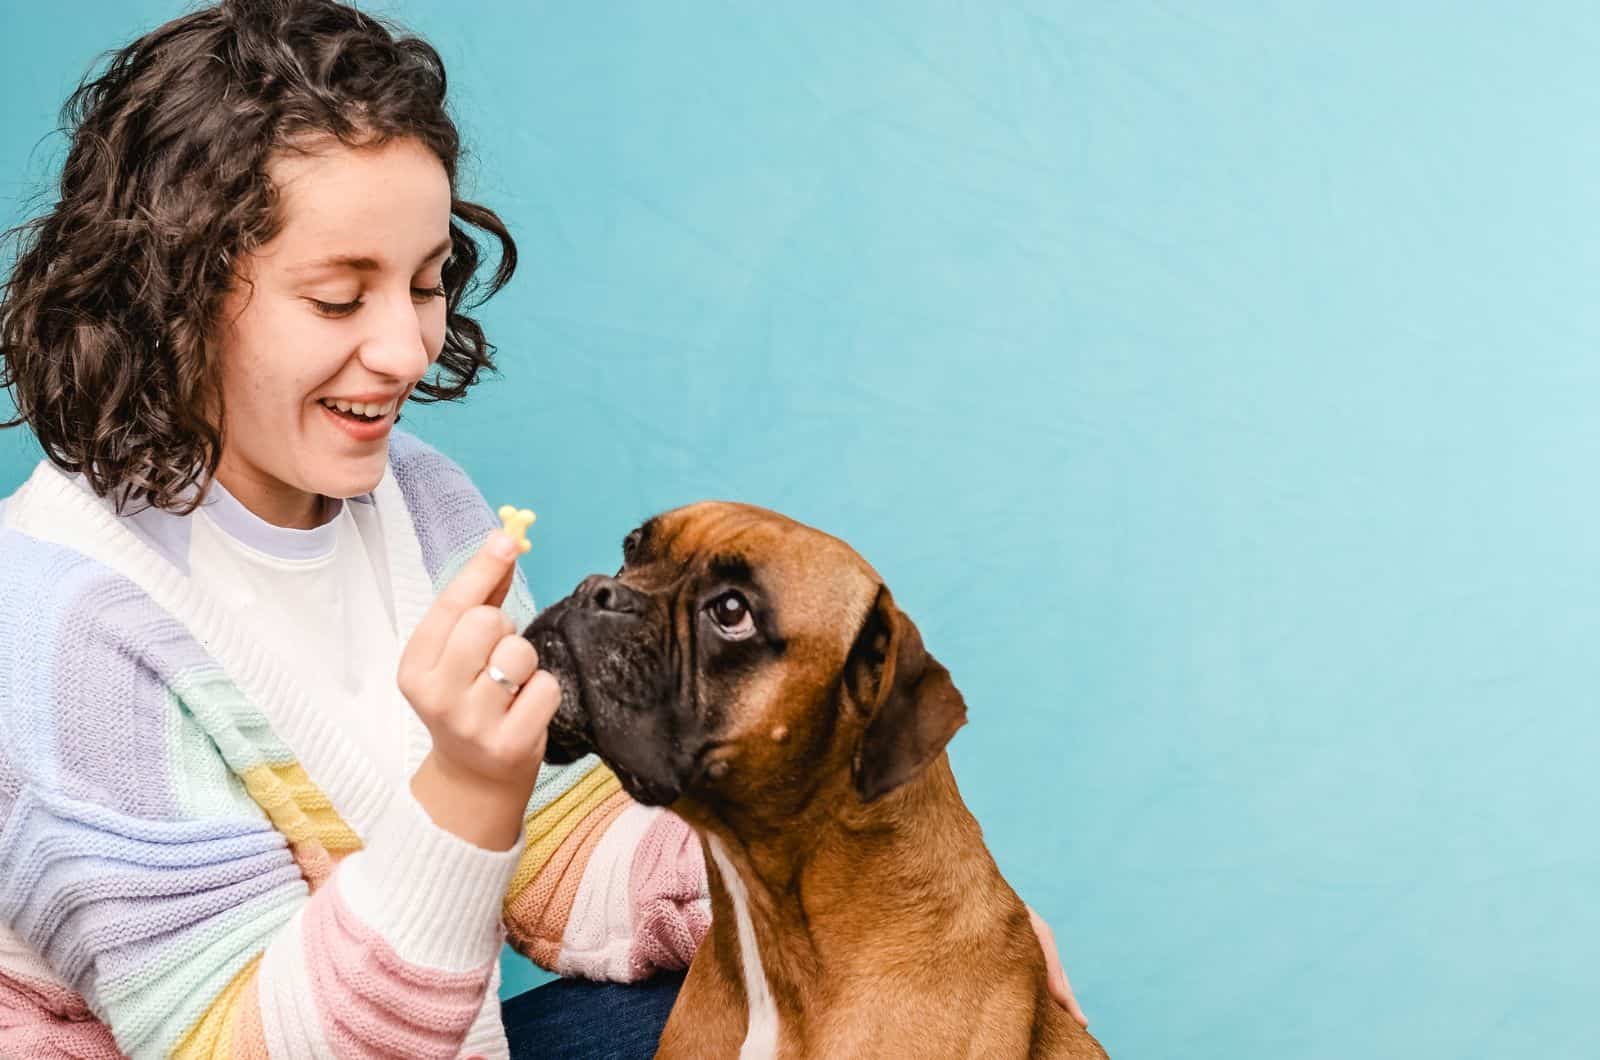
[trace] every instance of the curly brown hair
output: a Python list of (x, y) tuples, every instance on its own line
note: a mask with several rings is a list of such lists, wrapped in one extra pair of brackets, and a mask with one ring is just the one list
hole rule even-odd
[[(14, 268), (0, 296), (0, 385), (11, 391), (18, 415), (0, 427), (30, 426), (53, 464), (84, 476), (99, 496), (114, 493), (119, 512), (132, 499), (186, 515), (200, 500), (182, 496), (217, 470), (223, 443), (220, 368), (210, 338), (224, 295), (236, 280), (235, 263), (274, 237), (284, 224), (266, 166), (272, 156), (329, 136), (356, 148), (411, 136), (433, 151), (445, 166), (452, 194), (451, 250), (442, 275), (448, 317), (437, 378), (420, 381), (411, 399), (423, 403), (460, 399), (492, 361), (493, 347), (467, 313), (508, 283), (516, 266), (516, 245), (494, 211), (456, 197), (460, 136), (445, 107), (446, 75), (440, 56), (428, 43), (334, 0), (229, 0), (172, 20), (111, 55), (103, 71), (86, 75), (61, 110), (72, 137), (54, 208), (6, 233), (20, 244)], [(499, 242), (499, 263), (485, 286), (476, 278), (481, 251), (463, 225), (486, 231)]]

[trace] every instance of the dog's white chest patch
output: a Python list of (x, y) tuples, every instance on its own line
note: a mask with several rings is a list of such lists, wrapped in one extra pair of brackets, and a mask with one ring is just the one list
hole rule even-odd
[(749, 1020), (747, 1032), (739, 1054), (739, 1060), (771, 1060), (776, 1057), (778, 1041), (778, 1021), (776, 1007), (763, 969), (749, 908), (748, 895), (744, 882), (731, 863), (719, 837), (708, 834), (708, 846), (733, 903)]

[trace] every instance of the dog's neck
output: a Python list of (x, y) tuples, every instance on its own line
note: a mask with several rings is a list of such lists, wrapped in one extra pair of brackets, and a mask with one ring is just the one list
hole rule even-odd
[(819, 1010), (825, 990), (841, 991), (880, 975), (937, 979), (948, 939), (977, 940), (999, 937), (995, 924), (1017, 911), (988, 896), (1010, 894), (981, 838), (981, 831), (961, 799), (946, 756), (942, 754), (919, 776), (875, 803), (865, 805), (847, 793), (820, 793), (805, 813), (767, 828), (749, 819), (729, 821), (700, 807), (685, 812), (706, 840), (708, 859), (723, 880), (712, 891), (716, 958), (721, 974), (745, 994), (751, 1019), (746, 1055), (771, 1055), (760, 1047), (762, 1037), (800, 1012)]

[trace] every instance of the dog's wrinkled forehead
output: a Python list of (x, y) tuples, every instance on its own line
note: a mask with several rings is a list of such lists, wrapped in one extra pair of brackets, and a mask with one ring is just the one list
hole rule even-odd
[(832, 631), (839, 637), (842, 649), (847, 649), (857, 627), (853, 620), (865, 615), (875, 598), (882, 579), (850, 545), (830, 535), (768, 509), (734, 502), (706, 501), (659, 514), (629, 535), (623, 551), (630, 568), (646, 569), (658, 565), (677, 571), (702, 569), (710, 574), (747, 574), (752, 581), (778, 594), (786, 628), (811, 632)]

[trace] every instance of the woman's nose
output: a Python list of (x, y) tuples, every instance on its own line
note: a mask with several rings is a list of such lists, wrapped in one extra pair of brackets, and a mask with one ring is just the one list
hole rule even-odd
[(398, 379), (419, 379), (426, 373), (431, 360), (418, 307), (408, 297), (376, 319), (375, 328), (363, 344), (360, 355), (364, 365), (373, 372)]

